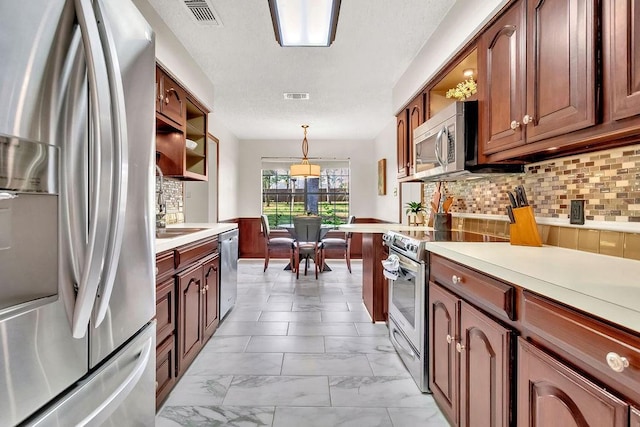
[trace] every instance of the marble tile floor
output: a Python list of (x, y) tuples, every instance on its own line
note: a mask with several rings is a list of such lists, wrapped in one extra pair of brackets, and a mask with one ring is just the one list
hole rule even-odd
[(263, 272), (263, 260), (240, 260), (238, 270), (238, 296), (237, 303), (171, 393), (156, 417), (156, 427), (191, 426), (236, 426), (311, 427), (350, 426), (439, 427), (448, 425), (431, 396), (420, 392), (391, 345), (386, 324), (371, 322), (362, 302), (362, 262), (352, 261), (353, 274), (349, 273), (343, 260), (327, 260), (333, 271), (322, 273), (317, 281), (313, 274), (298, 279), (284, 268), (286, 261), (271, 260), (267, 271)]

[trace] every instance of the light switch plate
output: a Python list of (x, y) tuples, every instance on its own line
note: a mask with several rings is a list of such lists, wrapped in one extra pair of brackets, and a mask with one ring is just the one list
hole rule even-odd
[(585, 222), (585, 217), (584, 210), (585, 200), (571, 200), (570, 209), (570, 224), (574, 224), (583, 225)]

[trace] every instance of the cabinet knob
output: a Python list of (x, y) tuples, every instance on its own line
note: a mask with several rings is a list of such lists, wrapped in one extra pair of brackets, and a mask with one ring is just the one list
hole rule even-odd
[(520, 123), (514, 120), (513, 120), (510, 125), (511, 129), (514, 130), (515, 130), (520, 127)]
[(453, 284), (458, 284), (462, 282), (462, 278), (455, 275), (454, 276), (453, 274), (452, 279)]
[(157, 266), (155, 269), (155, 274), (157, 275), (159, 273), (159, 269)]
[(456, 345), (456, 349), (459, 353), (463, 353), (462, 352), (465, 348), (465, 346), (460, 343), (457, 343)]
[(522, 120), (522, 121), (524, 125), (528, 125), (529, 123), (533, 123), (533, 117), (527, 114), (525, 114)]
[(453, 337), (451, 335), (447, 334), (446, 339), (448, 344), (451, 344), (453, 340)]
[(629, 367), (629, 362), (627, 358), (620, 355), (614, 352), (609, 352), (606, 356), (607, 363), (612, 370), (616, 372), (623, 372), (625, 368)]

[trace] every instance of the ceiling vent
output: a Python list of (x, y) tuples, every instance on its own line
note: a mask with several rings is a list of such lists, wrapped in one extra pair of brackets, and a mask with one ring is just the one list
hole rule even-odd
[(184, 0), (184, 3), (191, 12), (193, 17), (195, 21), (201, 24), (206, 25), (223, 26), (219, 16), (215, 11), (208, 0)]
[(284, 93), (284, 99), (287, 100), (309, 100), (309, 93)]

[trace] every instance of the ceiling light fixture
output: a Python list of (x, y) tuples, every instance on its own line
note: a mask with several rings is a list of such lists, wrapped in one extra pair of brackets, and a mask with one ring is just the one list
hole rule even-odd
[(282, 47), (305, 46), (320, 46), (329, 47), (335, 38), (341, 0), (268, 0), (276, 39)]
[(294, 164), (290, 166), (290, 177), (320, 177), (320, 166), (316, 165), (310, 164), (307, 157), (308, 151), (307, 131), (308, 125), (301, 125), (304, 130), (304, 137), (302, 143), (302, 150), (303, 158), (301, 164)]

